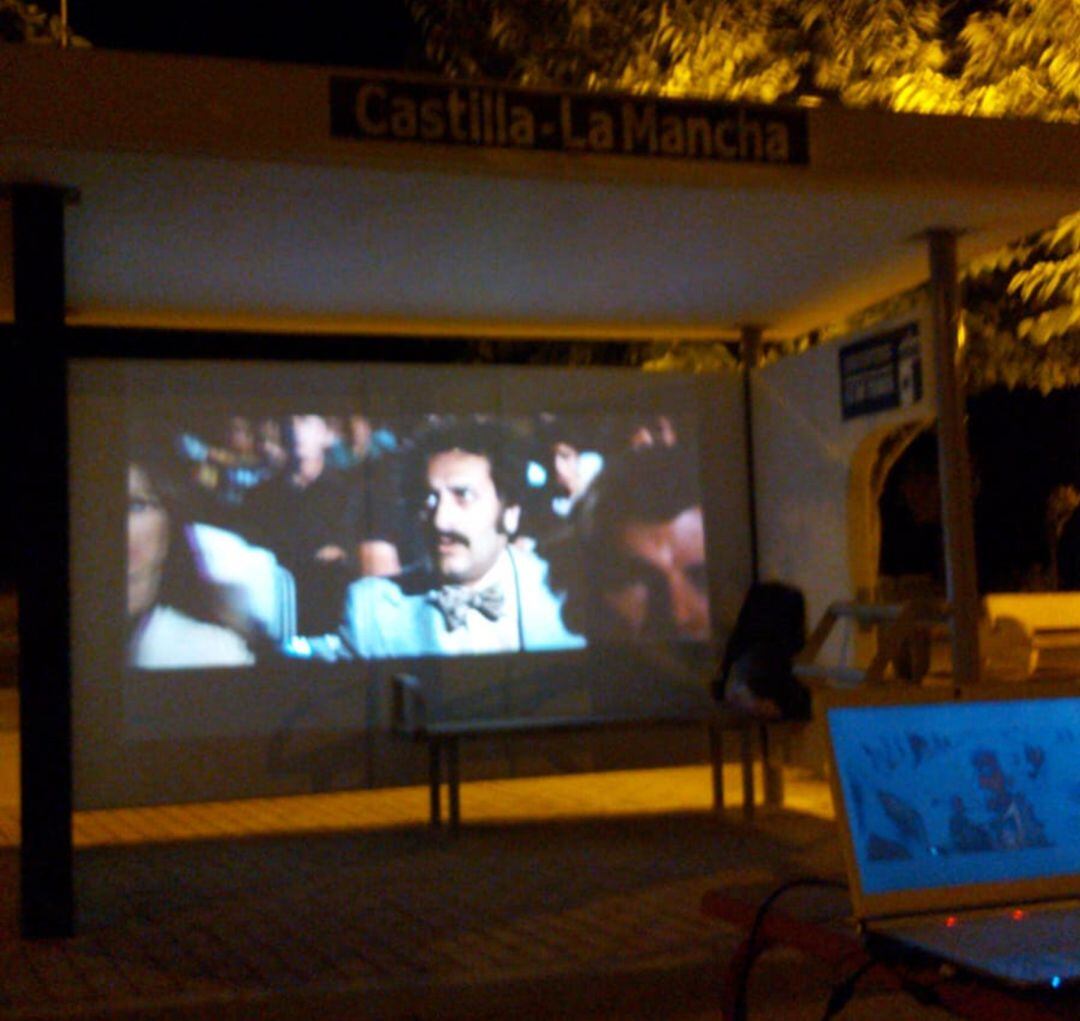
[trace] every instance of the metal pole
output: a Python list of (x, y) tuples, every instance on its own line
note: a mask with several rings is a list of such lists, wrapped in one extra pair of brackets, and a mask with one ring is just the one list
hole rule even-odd
[(754, 456), (752, 391), (752, 372), (758, 366), (763, 328), (744, 324), (741, 328), (740, 338), (742, 365), (744, 428), (744, 442), (747, 482), (750, 535), (751, 578), (754, 583), (759, 582), (759, 559), (756, 494), (756, 479)]
[(964, 402), (956, 367), (959, 350), (959, 309), (957, 275), (956, 232), (950, 229), (933, 229), (927, 232), (930, 267), (934, 357), (937, 377), (938, 446), (948, 599), (953, 609), (953, 674), (957, 689), (980, 681), (980, 659), (978, 639), (978, 595), (975, 556), (971, 472), (964, 416)]

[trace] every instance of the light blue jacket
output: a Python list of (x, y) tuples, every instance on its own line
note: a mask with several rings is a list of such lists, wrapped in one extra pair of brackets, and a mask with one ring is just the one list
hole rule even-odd
[[(443, 638), (446, 632), (442, 614), (429, 597), (439, 584), (429, 570), (408, 570), (394, 578), (368, 577), (351, 584), (347, 590), (342, 635), (347, 646), (360, 658), (372, 659), (444, 655)], [(548, 586), (546, 562), (532, 553), (510, 548), (508, 552), (516, 579), (519, 633), (523, 651), (540, 651), (583, 648), (585, 638), (569, 631), (563, 623), (561, 613), (562, 599)]]

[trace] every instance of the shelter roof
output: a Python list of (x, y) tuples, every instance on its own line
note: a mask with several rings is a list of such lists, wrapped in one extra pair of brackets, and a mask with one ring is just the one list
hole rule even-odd
[[(355, 140), (331, 135), (328, 69), (222, 60), (5, 45), (0, 48), (0, 182), (49, 182), (78, 189), (67, 220), (70, 323), (554, 337), (727, 337), (745, 323), (761, 324), (774, 339), (797, 335), (917, 284), (929, 274), (922, 233), (937, 226), (959, 229), (962, 260), (1048, 225), (1080, 205), (1080, 125), (904, 115), (823, 107), (805, 110), (809, 160), (806, 165), (767, 165), (669, 158)], [(11, 252), (0, 248), (0, 317), (11, 318)]]

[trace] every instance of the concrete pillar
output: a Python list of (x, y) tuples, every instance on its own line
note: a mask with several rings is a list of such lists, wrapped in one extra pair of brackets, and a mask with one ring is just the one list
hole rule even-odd
[(954, 681), (958, 687), (974, 684), (980, 680), (980, 659), (978, 639), (978, 596), (975, 554), (971, 473), (965, 421), (965, 405), (957, 370), (959, 347), (959, 308), (957, 274), (956, 232), (948, 229), (933, 229), (927, 233), (929, 253), (934, 355), (937, 379), (938, 447), (948, 599), (953, 609), (953, 661)]

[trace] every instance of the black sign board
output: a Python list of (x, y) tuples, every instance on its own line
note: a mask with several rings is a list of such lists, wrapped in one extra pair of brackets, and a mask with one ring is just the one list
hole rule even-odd
[(373, 76), (330, 76), (331, 135), (335, 138), (527, 150), (676, 158), (685, 160), (787, 165), (808, 164), (807, 111), (798, 108), (742, 105), (597, 93), (560, 93), (451, 82), (425, 82)]
[(910, 324), (842, 347), (839, 353), (842, 415), (845, 420), (862, 415), (913, 405), (921, 400), (923, 392), (921, 348), (917, 323)]

